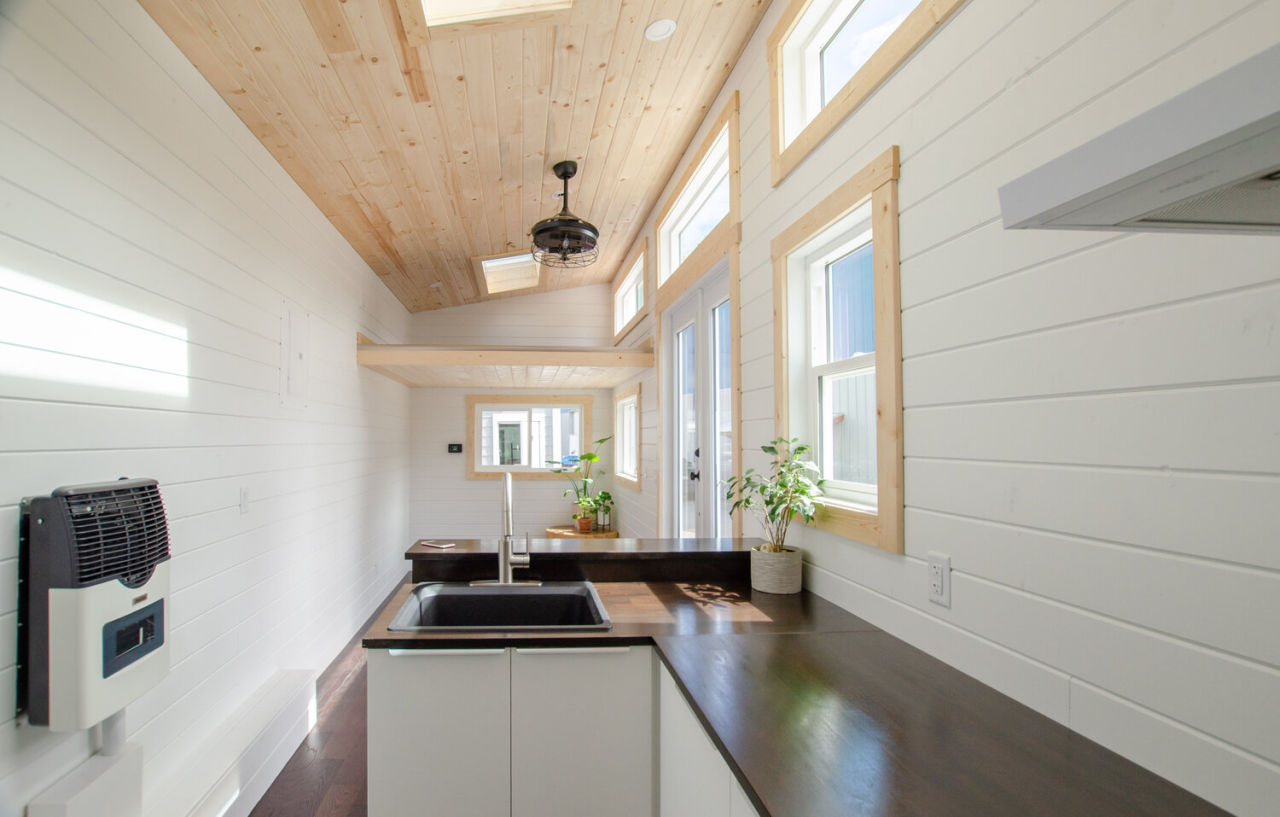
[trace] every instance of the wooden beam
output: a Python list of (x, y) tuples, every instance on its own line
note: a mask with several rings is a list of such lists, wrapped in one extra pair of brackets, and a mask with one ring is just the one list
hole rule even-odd
[(357, 347), (357, 364), (367, 366), (505, 366), (628, 367), (651, 368), (654, 363), (654, 352), (627, 349), (500, 348), (464, 348), (397, 345), (373, 345)]

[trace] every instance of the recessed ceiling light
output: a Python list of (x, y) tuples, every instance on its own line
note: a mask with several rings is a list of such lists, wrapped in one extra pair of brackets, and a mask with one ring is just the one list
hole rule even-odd
[(675, 32), (677, 25), (675, 21), (669, 18), (665, 18), (654, 21), (645, 28), (645, 35), (648, 40), (656, 42), (667, 39)]
[(429, 284), (428, 288), (435, 289), (443, 287), (443, 283), (439, 281), (436, 281)]

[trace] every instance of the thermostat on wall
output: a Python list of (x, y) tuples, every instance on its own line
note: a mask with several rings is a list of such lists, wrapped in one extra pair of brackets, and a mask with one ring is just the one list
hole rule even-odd
[(462, 443), (449, 443), (447, 445), (448, 453), (455, 454), (462, 453), (463, 449)]

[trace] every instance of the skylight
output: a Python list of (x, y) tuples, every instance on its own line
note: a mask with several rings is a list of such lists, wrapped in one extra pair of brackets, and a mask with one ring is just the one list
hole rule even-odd
[(422, 0), (427, 26), (433, 26), (471, 22), (481, 20), (546, 11), (562, 10), (571, 7), (573, 0)]
[(487, 293), (494, 294), (537, 286), (540, 279), (540, 267), (528, 252), (523, 252), (515, 255), (481, 260), (481, 266)]

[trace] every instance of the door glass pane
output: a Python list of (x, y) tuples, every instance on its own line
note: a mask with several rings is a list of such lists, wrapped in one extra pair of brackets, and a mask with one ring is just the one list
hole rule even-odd
[(521, 428), (518, 423), (500, 423), (498, 427), (499, 443), (499, 465), (516, 465), (521, 464), (521, 453), (522, 449)]
[(920, 0), (865, 0), (821, 49), (821, 70), (822, 106), (826, 105), (900, 25), (905, 18), (918, 4)]
[(875, 371), (874, 366), (849, 373), (820, 378), (822, 432), (820, 444), (822, 452), (824, 477), (832, 480), (873, 486), (877, 483)]
[(869, 243), (827, 265), (828, 362), (840, 361), (856, 355), (875, 351), (873, 246)]
[(698, 456), (698, 442), (696, 376), (696, 337), (695, 326), (691, 325), (678, 333), (676, 339), (677, 373), (677, 427), (679, 454), (678, 459), (679, 468), (677, 512), (679, 537), (697, 537), (697, 493), (698, 483), (696, 475), (699, 471)]
[(733, 475), (732, 415), (733, 407), (732, 392), (730, 326), (730, 303), (726, 300), (712, 311), (714, 346), (713, 352), (714, 438), (715, 451), (711, 460), (715, 468), (714, 478), (709, 484), (715, 510), (715, 528), (713, 535), (723, 537), (731, 536), (730, 503), (726, 499), (724, 482)]

